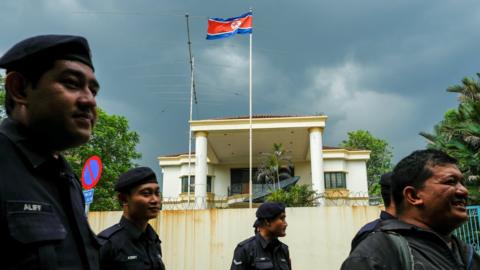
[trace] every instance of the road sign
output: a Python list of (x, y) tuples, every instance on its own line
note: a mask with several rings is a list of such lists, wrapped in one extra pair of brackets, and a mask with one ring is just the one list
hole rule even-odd
[(87, 205), (92, 203), (93, 201), (94, 189), (90, 189), (88, 190), (83, 190), (84, 200), (85, 198), (85, 204)]
[(94, 187), (98, 182), (100, 178), (102, 171), (102, 163), (99, 157), (97, 156), (92, 156), (86, 161), (82, 171), (82, 177), (81, 175), (82, 185), (83, 187), (88, 190)]

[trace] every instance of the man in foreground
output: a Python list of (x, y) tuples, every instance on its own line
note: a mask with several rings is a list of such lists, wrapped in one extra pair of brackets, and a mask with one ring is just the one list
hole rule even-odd
[(392, 180), (392, 192), (397, 212), (398, 219), (383, 220), (379, 229), (363, 240), (344, 262), (341, 269), (478, 269), (480, 265), (480, 257), (474, 252), (472, 247), (455, 237), (452, 232), (467, 220), (468, 216), (466, 207), (468, 192), (463, 183), (463, 176), (457, 167), (455, 159), (442, 152), (435, 150), (422, 150), (414, 152), (399, 162), (393, 171)]
[(98, 269), (98, 251), (99, 245), (87, 222), (80, 182), (69, 165), (60, 153), (65, 150), (85, 144), (89, 139), (96, 121), (96, 95), (99, 90), (99, 85), (95, 76), (88, 43), (84, 37), (60, 35), (33, 36), (16, 44), (0, 58), (0, 68), (6, 69), (5, 87), (6, 91), (5, 105), (7, 116), (0, 126), (0, 242), (4, 248), (0, 255), (1, 269)]
[(396, 218), (396, 211), (395, 204), (392, 197), (391, 190), (391, 180), (392, 172), (389, 172), (382, 175), (379, 183), (381, 187), (381, 194), (385, 207), (385, 211), (382, 210), (379, 218), (364, 225), (357, 233), (353, 239), (351, 243), (351, 253), (357, 245), (371, 233), (378, 229), (381, 225), (381, 221)]

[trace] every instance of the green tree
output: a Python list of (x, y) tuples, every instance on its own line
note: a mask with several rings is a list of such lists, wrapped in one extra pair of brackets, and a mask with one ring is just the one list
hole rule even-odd
[(257, 181), (265, 183), (272, 183), (275, 190), (276, 186), (280, 187), (280, 179), (282, 176), (291, 177), (291, 172), (290, 168), (292, 163), (289, 157), (285, 155), (285, 151), (281, 143), (274, 143), (273, 148), (271, 153), (261, 153), (261, 164), (257, 172)]
[(65, 156), (72, 166), (77, 175), (81, 175), (84, 163), (91, 155), (96, 155), (101, 158), (103, 166), (102, 175), (95, 189), (94, 200), (89, 209), (95, 211), (120, 210), (120, 206), (116, 198), (116, 193), (114, 190), (114, 185), (119, 175), (135, 166), (133, 161), (141, 157), (141, 154), (137, 152), (135, 148), (139, 141), (139, 135), (135, 132), (129, 130), (128, 120), (125, 117), (116, 115), (109, 115), (99, 108), (98, 111), (98, 119), (91, 139), (88, 143), (77, 148), (71, 149), (65, 152)]
[(373, 136), (369, 131), (361, 130), (348, 132), (348, 139), (341, 142), (341, 147), (349, 149), (363, 149), (371, 151), (370, 158), (367, 162), (367, 174), (369, 193), (373, 195), (379, 195), (380, 193), (379, 182), (381, 175), (391, 170), (392, 166), (391, 160), (392, 158), (392, 148), (386, 140), (380, 139)]
[(276, 202), (280, 202), (284, 203), (287, 207), (297, 207), (314, 206), (316, 205), (317, 193), (311, 189), (310, 185), (294, 185), (287, 190), (279, 189), (276, 190), (266, 197), (266, 201)]

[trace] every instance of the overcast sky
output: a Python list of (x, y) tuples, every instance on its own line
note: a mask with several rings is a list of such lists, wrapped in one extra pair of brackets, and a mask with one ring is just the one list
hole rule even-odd
[(205, 39), (208, 17), (235, 17), (253, 8), (254, 114), (299, 115), (326, 114), (328, 118), (324, 138), (324, 145), (336, 146), (346, 138), (348, 130), (367, 129), (375, 136), (387, 140), (393, 148), (395, 162), (413, 150), (426, 147), (424, 139), (417, 134), (421, 131), (431, 131), (434, 124), (438, 123), (447, 109), (457, 107), (457, 95), (444, 91), (447, 87), (459, 83), (462, 78), (479, 72), (480, 1), (357, 1), (295, 1), (273, 0), (250, 1), (148, 0), (0, 0), (0, 54), (17, 42), (32, 35), (45, 34), (72, 34), (86, 36), (92, 48), (97, 77), (102, 85), (97, 104), (111, 114), (123, 115), (129, 120), (131, 129), (141, 134), (138, 149), (144, 156), (138, 163), (153, 167), (159, 175), (157, 156), (188, 151), (188, 130), (190, 81), (185, 13), (190, 14), (190, 29), (193, 53), (195, 57), (198, 103), (194, 108), (194, 119), (201, 119), (248, 115), (248, 35), (239, 35), (231, 38), (211, 41)]

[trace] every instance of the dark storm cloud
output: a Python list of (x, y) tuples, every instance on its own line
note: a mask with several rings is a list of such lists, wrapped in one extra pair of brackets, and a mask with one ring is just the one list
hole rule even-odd
[(97, 103), (109, 113), (128, 117), (132, 129), (140, 133), (141, 141), (138, 149), (143, 153), (143, 159), (138, 162), (159, 169), (156, 158), (160, 155), (187, 151), (190, 80), (186, 34), (185, 13), (189, 13), (193, 51), (196, 59), (196, 75), (198, 102), (194, 109), (194, 119), (248, 115), (248, 36), (238, 36), (225, 40), (205, 41), (206, 17), (233, 17), (247, 11), (250, 6), (254, 8), (254, 113), (292, 115), (324, 113), (329, 116), (324, 140), (326, 144), (335, 145), (345, 138), (348, 131), (359, 129), (369, 130), (376, 136), (387, 139), (395, 149), (395, 160), (426, 144), (417, 132), (430, 130), (448, 108), (455, 107), (457, 103), (455, 95), (444, 92), (447, 87), (460, 81), (462, 77), (474, 75), (479, 69), (478, 42), (480, 38), (478, 31), (480, 4), (475, 1), (452, 2), (384, 1), (290, 1), (267, 0), (242, 2), (238, 1), (83, 1), (77, 0), (45, 1), (7, 0), (0, 3), (0, 22), (2, 26), (0, 52), (5, 52), (14, 42), (31, 35), (46, 33), (60, 33), (81, 34), (88, 38), (92, 46), (97, 73), (103, 88)]

